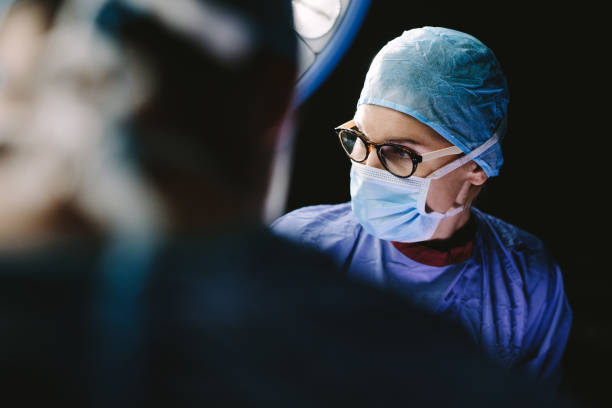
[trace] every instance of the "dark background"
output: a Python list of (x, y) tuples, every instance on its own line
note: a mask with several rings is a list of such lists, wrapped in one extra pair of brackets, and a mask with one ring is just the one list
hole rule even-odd
[(530, 6), (492, 4), (470, 7), (460, 2), (453, 7), (431, 4), (374, 0), (361, 30), (334, 72), (298, 111), (298, 135), (287, 211), (307, 205), (349, 201), (349, 162), (343, 154), (332, 129), (352, 117), (370, 61), (384, 44), (408, 29), (427, 25), (448, 27), (474, 35), (494, 51), (508, 79), (511, 96), (508, 133), (502, 145), (505, 159), (500, 176), (489, 180), (476, 202), (476, 206), (542, 238), (563, 269), (566, 291), (575, 316), (565, 359), (562, 391), (591, 406), (612, 406), (612, 400), (609, 396), (612, 337), (608, 303), (611, 282), (608, 251), (609, 183), (606, 174), (610, 159), (606, 158), (608, 107), (606, 55), (612, 47), (604, 43), (609, 34), (597, 32), (602, 25), (595, 22), (604, 12), (585, 3), (564, 8), (559, 2), (555, 8), (537, 10)]

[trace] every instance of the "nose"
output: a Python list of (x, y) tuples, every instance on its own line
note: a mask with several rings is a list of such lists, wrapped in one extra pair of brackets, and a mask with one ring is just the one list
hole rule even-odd
[(365, 164), (371, 167), (377, 168), (379, 169), (386, 170), (380, 161), (380, 160), (377, 153), (376, 148), (373, 144), (368, 146), (369, 152), (368, 156), (364, 164)]

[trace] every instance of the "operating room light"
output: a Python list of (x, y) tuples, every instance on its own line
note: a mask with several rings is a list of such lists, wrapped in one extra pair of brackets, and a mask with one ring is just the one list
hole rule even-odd
[(304, 38), (318, 38), (329, 32), (340, 15), (341, 7), (340, 0), (293, 0), (295, 27), (297, 32)]

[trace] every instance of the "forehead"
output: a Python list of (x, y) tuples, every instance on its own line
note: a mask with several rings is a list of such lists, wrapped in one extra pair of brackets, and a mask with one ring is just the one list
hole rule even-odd
[(416, 145), (420, 145), (426, 148), (442, 148), (452, 146), (452, 144), (445, 139), (433, 129), (411, 116), (392, 109), (375, 105), (365, 104), (359, 106), (355, 115), (355, 122), (359, 128), (372, 142), (379, 143), (392, 141), (395, 142), (403, 142)]

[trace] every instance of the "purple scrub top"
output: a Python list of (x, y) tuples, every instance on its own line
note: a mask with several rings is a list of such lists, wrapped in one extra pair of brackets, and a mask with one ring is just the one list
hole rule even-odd
[(572, 315), (564, 290), (561, 270), (538, 238), (514, 226), (472, 207), (471, 212), (476, 221), (476, 234), (471, 258), (463, 262), (439, 267), (421, 264), (404, 255), (389, 241), (383, 241), (367, 233), (353, 215), (349, 204), (309, 206), (290, 212), (274, 222), (271, 227), (277, 234), (298, 242), (315, 247), (331, 256), (351, 277), (402, 293), (414, 303), (428, 311), (448, 317), (461, 323), (489, 357), (507, 367), (515, 367), (526, 370), (532, 378), (559, 384), (561, 360), (569, 335)]

